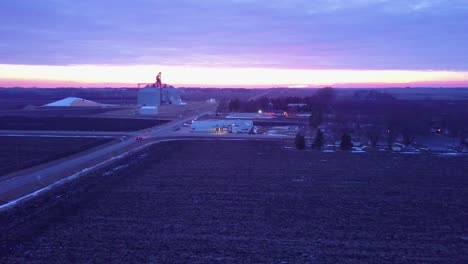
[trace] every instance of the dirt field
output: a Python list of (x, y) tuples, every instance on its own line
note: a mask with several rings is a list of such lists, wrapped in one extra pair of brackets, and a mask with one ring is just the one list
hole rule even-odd
[(30, 167), (70, 155), (110, 141), (113, 139), (93, 138), (47, 138), (43, 137), (39, 138), (31, 137), (0, 137), (0, 176), (18, 170)]
[(167, 120), (145, 119), (133, 119), (111, 118), (72, 117), (38, 117), (16, 116), (2, 116), (0, 119), (0, 130), (46, 130), (69, 131), (135, 131), (163, 124), (167, 122)]
[(301, 152), (294, 149), (285, 149), (281, 143), (233, 141), (164, 143), (105, 172), (92, 175), (28, 204), (23, 208), (0, 215), (1, 263), (247, 263), (468, 263), (468, 161), (466, 157), (453, 157), (447, 158), (425, 155), (368, 154)]

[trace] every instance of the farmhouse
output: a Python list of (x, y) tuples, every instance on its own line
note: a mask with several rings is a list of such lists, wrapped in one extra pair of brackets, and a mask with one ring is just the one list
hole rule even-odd
[(191, 125), (191, 131), (194, 132), (223, 133), (248, 133), (252, 132), (254, 128), (252, 120), (202, 120), (198, 121), (194, 121)]

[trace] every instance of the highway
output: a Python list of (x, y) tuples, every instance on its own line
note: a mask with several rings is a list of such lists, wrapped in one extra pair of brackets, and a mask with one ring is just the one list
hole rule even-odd
[[(236, 134), (225, 134), (193, 133), (181, 131), (174, 131), (174, 127), (182, 127), (184, 123), (192, 120), (202, 115), (211, 114), (211, 112), (205, 112), (179, 120), (170, 122), (157, 127), (130, 133), (97, 132), (94, 134), (87, 132), (80, 132), (78, 136), (75, 132), (58, 132), (30, 131), (25, 133), (24, 131), (0, 131), (1, 136), (60, 136), (67, 137), (72, 136), (95, 137), (120, 137), (121, 140), (116, 141), (112, 144), (107, 144), (89, 151), (57, 161), (16, 172), (12, 175), (4, 177), (0, 184), (0, 210), (5, 210), (14, 206), (25, 200), (30, 199), (59, 185), (72, 180), (86, 173), (103, 167), (115, 161), (133, 154), (154, 144), (161, 142), (177, 140), (276, 140), (292, 139), (291, 136), (276, 135)], [(142, 140), (136, 140), (137, 136), (142, 137)]]

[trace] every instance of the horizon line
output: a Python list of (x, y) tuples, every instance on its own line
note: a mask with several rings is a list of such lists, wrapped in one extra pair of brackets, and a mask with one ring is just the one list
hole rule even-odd
[(95, 65), (55, 66), (8, 65), (0, 63), (0, 86), (15, 87), (117, 87), (137, 87), (137, 83), (153, 83), (157, 72), (163, 72), (162, 82), (172, 86), (183, 87), (230, 88), (269, 88), (280, 87), (299, 88), (303, 87), (316, 88), (331, 86), (344, 88), (351, 87), (370, 87), (374, 88), (391, 87), (410, 87), (414, 86), (421, 87), (461, 87), (468, 86), (468, 71), (461, 72), (441, 71), (412, 71), (390, 70), (303, 70), (281, 69), (243, 68), (212, 68), (177, 66), (147, 65), (119, 66), (99, 66)]
[[(224, 87), (212, 86), (171, 86), (177, 89), (266, 89), (264, 90), (271, 89), (321, 89), (325, 88), (342, 89), (468, 89), (468, 85), (466, 86), (379, 86), (375, 86), (369, 85), (371, 86), (320, 86), (298, 87), (277, 86), (275, 87), (263, 87), (241, 86)], [(141, 89), (146, 87), (116, 86), (53, 86), (55, 87), (49, 86), (0, 86), (0, 89)]]

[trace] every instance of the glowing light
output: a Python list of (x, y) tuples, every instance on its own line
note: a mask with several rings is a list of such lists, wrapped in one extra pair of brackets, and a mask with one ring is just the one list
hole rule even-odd
[(258, 68), (221, 68), (151, 65), (138, 65), (120, 66), (98, 65), (45, 66), (37, 65), (14, 65), (0, 64), (0, 86), (8, 82), (29, 83), (37, 83), (37, 86), (64, 83), (85, 86), (125, 86), (135, 87), (137, 83), (153, 81), (157, 72), (161, 71), (163, 75), (163, 82), (178, 86), (234, 87), (250, 86), (255, 87), (292, 87), (337, 86), (341, 84), (352, 85), (366, 84), (397, 85), (402, 86), (415, 83), (453, 83), (468, 84), (468, 72), (440, 71), (380, 70), (302, 70)]

